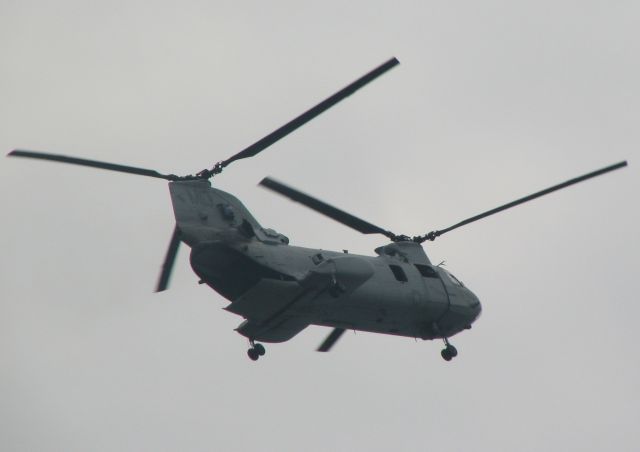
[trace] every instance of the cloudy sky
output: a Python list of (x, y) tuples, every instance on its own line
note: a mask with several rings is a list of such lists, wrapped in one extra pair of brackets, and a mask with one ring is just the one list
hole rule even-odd
[(0, 262), (0, 449), (4, 451), (318, 451), (331, 450), (634, 451), (640, 449), (639, 263), (640, 27), (640, 4), (636, 1), (497, 1), (295, 2), (2, 0), (0, 8), (0, 149), (25, 148), (70, 154), (182, 174), (198, 171), (235, 153), (394, 55), (402, 64), (256, 158), (235, 163), (214, 184), (239, 196), (262, 224), (290, 236), (292, 244), (368, 254), (385, 240), (360, 234), (256, 186), (265, 175), (273, 176), (393, 231), (416, 234), (443, 227), (513, 199), (626, 158), (631, 166), (448, 234), (425, 249), (434, 262), (444, 261), (483, 301), (484, 313), (473, 329), (451, 339), (461, 354), (448, 364), (439, 357), (441, 343), (361, 333), (345, 335), (329, 355), (313, 351), (329, 331), (312, 326), (288, 343), (267, 346), (267, 356), (256, 363), (247, 360), (245, 339), (233, 331), (242, 319), (220, 309), (228, 303), (198, 282), (188, 264), (187, 248), (181, 249), (169, 292), (152, 293), (174, 222), (164, 181), (51, 163), (4, 158), (0, 166), (0, 201), (3, 213)]

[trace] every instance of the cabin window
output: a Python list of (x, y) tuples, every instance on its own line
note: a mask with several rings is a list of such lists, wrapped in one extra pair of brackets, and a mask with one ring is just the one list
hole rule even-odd
[(429, 265), (415, 264), (415, 266), (419, 272), (423, 277), (432, 278), (438, 278), (436, 271), (430, 266)]
[(407, 277), (405, 273), (401, 267), (397, 265), (389, 265), (389, 267), (397, 280), (401, 282), (406, 282), (408, 281)]

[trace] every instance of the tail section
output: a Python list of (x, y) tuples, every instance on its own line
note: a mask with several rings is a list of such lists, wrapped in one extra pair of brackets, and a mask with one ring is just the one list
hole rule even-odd
[(228, 237), (230, 233), (236, 234), (239, 232), (249, 237), (257, 230), (262, 230), (261, 226), (241, 202), (233, 195), (211, 187), (210, 181), (205, 180), (171, 182), (169, 186), (177, 227), (180, 231), (182, 240), (191, 246), (203, 241), (219, 240)]

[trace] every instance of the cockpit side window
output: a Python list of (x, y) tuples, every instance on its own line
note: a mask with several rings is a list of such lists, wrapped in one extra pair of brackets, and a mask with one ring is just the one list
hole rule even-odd
[(406, 282), (408, 281), (407, 277), (405, 273), (401, 267), (397, 265), (389, 265), (389, 267), (393, 273), (396, 280), (400, 281), (401, 282)]
[(419, 272), (423, 277), (432, 278), (438, 278), (436, 271), (430, 266), (421, 264), (414, 264), (417, 269)]

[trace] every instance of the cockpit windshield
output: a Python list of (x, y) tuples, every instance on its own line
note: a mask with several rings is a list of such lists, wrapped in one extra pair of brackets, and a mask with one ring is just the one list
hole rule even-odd
[(461, 287), (465, 287), (464, 284), (451, 273), (444, 269), (442, 269), (444, 274), (445, 274), (452, 283)]

